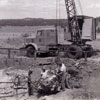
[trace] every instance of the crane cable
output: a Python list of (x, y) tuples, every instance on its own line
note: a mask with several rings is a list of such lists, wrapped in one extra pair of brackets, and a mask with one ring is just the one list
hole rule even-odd
[(57, 21), (58, 15), (57, 17), (58, 13), (58, 0), (56, 0), (56, 27), (57, 25)]
[(59, 6), (58, 10), (59, 8), (59, 26), (60, 24), (60, 12), (61, 14), (60, 9), (60, 0), (58, 0)]
[[(58, 25), (59, 27), (60, 25), (60, 12), (61, 14), (60, 9), (60, 0), (56, 0), (56, 29)], [(59, 30), (60, 33), (60, 27), (58, 28)]]
[[(60, 0), (56, 0), (56, 21), (58, 20), (59, 21), (58, 24), (59, 26), (60, 22), (58, 19), (60, 19)], [(56, 24), (57, 24), (58, 23), (56, 23)]]
[(60, 41), (58, 40), (59, 38), (58, 39), (59, 35), (58, 35), (60, 32), (60, 0), (56, 0), (56, 27), (55, 25), (56, 33), (56, 39), (57, 43)]
[[(61, 8), (60, 5), (60, 0), (56, 0), (56, 25), (60, 25), (60, 20), (59, 20), (61, 16), (59, 15), (61, 15), (60, 8)], [(81, 13), (83, 16), (83, 11), (80, 0), (77, 0), (80, 8)], [(77, 9), (76, 8), (76, 10), (77, 10)], [(58, 12), (58, 10), (59, 10), (59, 11)]]

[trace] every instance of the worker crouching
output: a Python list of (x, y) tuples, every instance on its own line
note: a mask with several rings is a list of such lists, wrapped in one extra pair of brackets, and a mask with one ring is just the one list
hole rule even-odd
[(40, 84), (38, 88), (38, 92), (41, 94), (52, 94), (58, 92), (59, 82), (58, 83), (58, 78), (55, 73), (56, 72), (51, 71), (53, 70), (47, 69), (42, 69), (41, 75)]

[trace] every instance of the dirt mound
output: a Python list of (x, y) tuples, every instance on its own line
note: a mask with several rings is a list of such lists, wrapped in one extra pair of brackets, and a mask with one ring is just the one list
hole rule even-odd
[[(84, 59), (78, 60), (76, 61), (72, 59), (66, 58), (61, 58), (62, 62), (66, 65), (68, 73), (69, 73), (71, 77), (70, 76), (69, 83), (70, 83), (71, 89), (67, 89), (66, 90), (65, 92), (61, 92), (60, 91), (61, 95), (64, 93), (65, 97), (64, 97), (65, 99), (67, 94), (67, 96), (69, 95), (69, 98), (72, 97), (76, 98), (83, 97), (85, 98), (86, 96), (91, 97), (97, 97), (95, 96), (100, 95), (99, 92), (100, 89), (99, 88), (100, 78), (97, 78), (100, 76), (99, 71), (100, 73), (100, 61), (97, 61), (91, 58), (90, 60), (89, 58), (87, 62), (84, 61)], [(50, 69), (55, 70), (55, 69), (57, 66), (54, 61), (54, 59), (52, 63), (48, 62), (46, 64), (42, 62), (42, 64), (39, 64), (35, 66), (33, 66), (33, 81), (38, 80), (40, 76), (41, 69), (44, 65), (47, 69)], [(3, 70), (3, 73), (9, 74), (9, 76), (16, 75), (16, 73), (22, 75), (20, 74), (25, 74), (23, 75), (27, 76), (27, 71), (23, 70), (17, 70), (19, 69), (15, 70), (17, 69), (8, 68), (8, 69)], [(84, 90), (84, 91), (73, 93), (75, 92), (72, 92), (76, 89), (72, 89), (73, 88), (80, 88)], [(59, 93), (55, 95), (54, 94), (54, 98), (53, 96), (52, 99), (56, 98), (57, 100), (58, 96), (57, 96)], [(71, 96), (70, 94), (70, 90), (72, 94)], [(8, 79), (9, 79), (7, 75), (6, 74), (7, 78)], [(79, 89), (77, 89), (75, 90), (79, 91)], [(26, 100), (30, 100), (29, 98)], [(7, 79), (6, 81), (8, 81)], [(27, 98), (26, 96), (25, 98)]]
[[(66, 58), (61, 58), (62, 62), (66, 65), (67, 71), (70, 75), (71, 76), (68, 81), (69, 81), (69, 83), (72, 89), (73, 88), (77, 88), (84, 87), (85, 84), (90, 77), (94, 76), (95, 72), (97, 72), (100, 67), (99, 62), (97, 62), (93, 59), (94, 60), (91, 59), (86, 62), (86, 61), (83, 60), (85, 59), (78, 60), (76, 61), (72, 59)], [(45, 69), (55, 70), (57, 67), (56, 63), (54, 61), (53, 59), (51, 63), (46, 63), (45, 65), (45, 63), (42, 65), (38, 65), (39, 70), (43, 67), (47, 68)]]
[[(74, 93), (73, 90), (75, 89), (69, 89), (66, 91), (70, 92), (68, 91), (72, 90), (72, 95), (68, 97), (73, 97), (75, 100), (76, 98), (82, 100), (80, 99), (84, 100), (82, 99), (99, 98), (100, 96), (100, 90), (99, 86), (100, 88), (99, 82), (100, 84), (100, 61), (97, 61), (91, 58), (90, 60), (89, 58), (87, 62), (83, 59), (76, 61), (72, 59), (66, 59), (68, 58), (64, 59), (63, 58), (61, 59), (66, 66), (67, 68), (67, 70), (71, 76), (69, 80), (69, 81), (71, 88), (81, 88), (83, 90), (81, 91), (78, 90), (80, 89), (76, 90), (78, 91)], [(64, 98), (66, 98), (65, 96)], [(68, 93), (67, 94), (68, 96)]]
[(100, 61), (98, 61), (98, 62), (93, 59), (87, 60), (89, 61), (84, 61), (84, 59), (78, 60), (76, 61), (72, 59), (67, 58), (63, 58), (61, 59), (64, 64), (66, 65), (67, 69), (67, 71), (70, 75), (71, 76), (69, 80), (69, 85), (70, 83), (71, 88), (77, 88), (84, 87), (89, 79), (94, 76), (97, 75), (98, 72), (99, 74), (100, 70), (100, 62), (99, 64)]

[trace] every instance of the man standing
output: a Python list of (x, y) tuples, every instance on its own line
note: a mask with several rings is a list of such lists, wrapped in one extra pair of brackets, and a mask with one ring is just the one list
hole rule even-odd
[(61, 62), (60, 57), (57, 57), (55, 60), (55, 61), (57, 65), (57, 73), (60, 74), (61, 74), (61, 87), (63, 91), (64, 91), (66, 87), (65, 88), (66, 76), (66, 67), (64, 63), (62, 63), (62, 60)]
[(29, 96), (33, 95), (33, 90), (32, 85), (31, 76), (33, 72), (31, 69), (28, 71), (28, 92)]

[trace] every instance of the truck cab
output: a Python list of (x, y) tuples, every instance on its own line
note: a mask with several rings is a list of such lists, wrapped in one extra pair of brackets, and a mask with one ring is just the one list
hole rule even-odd
[(57, 43), (57, 37), (56, 30), (54, 29), (39, 29), (41, 30), (37, 30), (37, 32), (35, 42), (37, 45), (47, 46), (48, 45), (52, 45), (50, 44), (56, 45)]
[(35, 38), (33, 37), (34, 38), (30, 37), (26, 38), (26, 44), (25, 48), (27, 49), (27, 56), (31, 56), (35, 54), (34, 53), (36, 50), (38, 54), (43, 53), (48, 53), (51, 45), (54, 46), (55, 44), (55, 47), (58, 43), (57, 38), (58, 38), (57, 33), (55, 28), (44, 28), (42, 29), (38, 29), (36, 33), (36, 37)]

